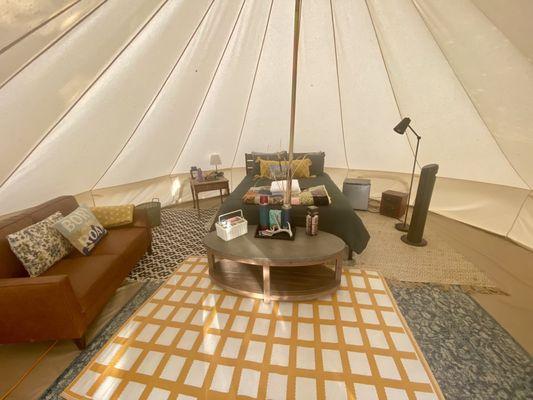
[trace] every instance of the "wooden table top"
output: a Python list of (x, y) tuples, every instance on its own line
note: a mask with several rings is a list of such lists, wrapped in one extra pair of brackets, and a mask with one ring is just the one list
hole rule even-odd
[(260, 265), (266, 262), (273, 266), (287, 266), (306, 265), (323, 262), (331, 259), (342, 253), (346, 246), (343, 240), (334, 235), (322, 231), (316, 236), (307, 236), (304, 228), (297, 227), (295, 240), (287, 240), (255, 238), (256, 225), (249, 225), (247, 234), (226, 242), (219, 238), (215, 231), (208, 233), (204, 239), (205, 246), (219, 256), (225, 258), (246, 263)]
[(193, 185), (195, 186), (199, 186), (211, 184), (216, 183), (222, 183), (229, 182), (227, 178), (223, 177), (212, 180), (207, 180), (199, 181), (196, 179), (192, 180)]

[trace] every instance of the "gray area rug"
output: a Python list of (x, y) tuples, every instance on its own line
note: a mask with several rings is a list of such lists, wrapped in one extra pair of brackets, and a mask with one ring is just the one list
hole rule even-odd
[[(495, 320), (491, 317), (470, 297), (457, 287), (446, 290), (432, 284), (422, 284), (415, 287), (407, 287), (389, 280), (389, 285), (396, 300), (447, 399), (466, 400), (505, 399), (528, 400), (533, 399), (533, 360)], [(102, 331), (47, 390), (40, 399), (60, 399), (59, 395), (96, 353), (127, 319), (153, 292), (187, 255), (201, 255), (206, 253), (201, 241), (207, 230), (207, 226), (216, 212), (216, 208), (203, 210), (200, 220), (196, 210), (182, 209), (167, 209), (162, 212), (162, 225), (154, 230), (154, 254), (143, 258), (129, 276), (134, 279), (146, 281), (142, 289), (111, 321)]]

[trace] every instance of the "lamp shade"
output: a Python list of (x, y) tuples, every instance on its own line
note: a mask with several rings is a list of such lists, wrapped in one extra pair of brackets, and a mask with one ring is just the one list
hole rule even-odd
[(411, 121), (412, 120), (408, 117), (405, 117), (392, 129), (399, 134), (404, 134), (409, 125)]
[(216, 165), (214, 166), (220, 165), (222, 164), (221, 160), (220, 155), (215, 153), (210, 155), (210, 165)]

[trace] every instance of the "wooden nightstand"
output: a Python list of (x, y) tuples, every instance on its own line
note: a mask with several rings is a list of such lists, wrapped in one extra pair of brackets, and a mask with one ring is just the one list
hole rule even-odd
[(198, 209), (198, 212), (200, 212), (199, 196), (198, 195), (199, 193), (209, 191), (215, 190), (219, 190), (221, 202), (223, 201), (223, 188), (226, 192), (225, 195), (229, 195), (229, 182), (227, 178), (222, 177), (215, 180), (204, 180), (200, 182), (195, 179), (191, 177), (190, 181), (191, 189), (193, 200), (193, 206)]

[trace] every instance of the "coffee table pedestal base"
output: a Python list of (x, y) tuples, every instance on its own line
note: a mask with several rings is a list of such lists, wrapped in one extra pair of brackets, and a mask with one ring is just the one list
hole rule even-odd
[(302, 301), (311, 300), (335, 292), (339, 286), (342, 266), (340, 260), (336, 260), (336, 271), (323, 265), (293, 266), (288, 267), (264, 265), (253, 265), (230, 260), (222, 259), (215, 261), (213, 256), (209, 256), (209, 273), (211, 278), (216, 284), (229, 291), (244, 296), (262, 299), (267, 303), (271, 300), (280, 301)]

